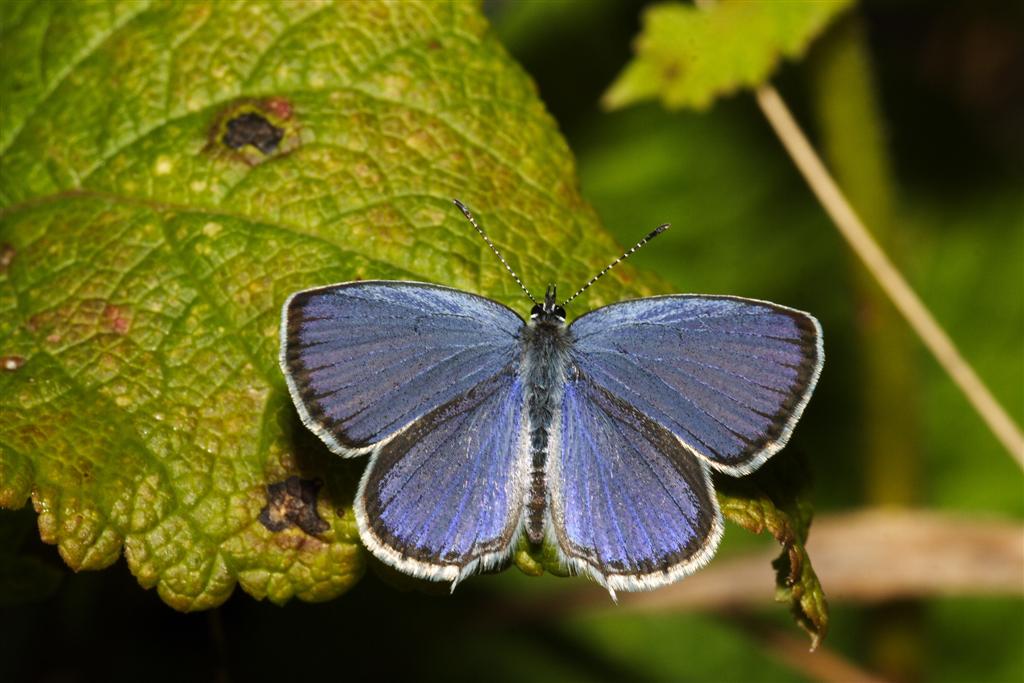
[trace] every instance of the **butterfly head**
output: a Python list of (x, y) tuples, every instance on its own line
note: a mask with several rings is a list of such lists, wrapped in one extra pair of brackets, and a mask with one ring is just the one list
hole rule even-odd
[(563, 306), (556, 303), (556, 288), (553, 284), (548, 286), (545, 295), (544, 304), (535, 304), (531, 310), (530, 317), (531, 322), (542, 324), (542, 323), (558, 325), (564, 325), (566, 318), (566, 312)]

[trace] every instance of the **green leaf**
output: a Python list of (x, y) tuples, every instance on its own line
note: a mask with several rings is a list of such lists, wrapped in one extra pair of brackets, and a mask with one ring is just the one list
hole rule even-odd
[(541, 576), (546, 572), (563, 577), (570, 576), (571, 572), (563, 565), (561, 551), (550, 543), (544, 543), (540, 547), (532, 546), (526, 538), (522, 537), (513, 554), (512, 560), (519, 570), (530, 576)]
[[(568, 288), (584, 281), (620, 251), (580, 196), (571, 155), (530, 82), (495, 40), (474, 3), (175, 3), (128, 0), (122, 2), (5, 4), (3, 13), (0, 131), (0, 506), (21, 507), (31, 495), (42, 535), (74, 569), (102, 569), (124, 554), (132, 574), (178, 609), (203, 609), (223, 602), (237, 583), (255, 597), (327, 600), (352, 586), (365, 566), (349, 504), (363, 461), (344, 461), (330, 454), (298, 421), (277, 366), (279, 311), (284, 298), (297, 289), (360, 278), (414, 278), (452, 285), (524, 307), (515, 285), (451, 203), (452, 196), (465, 200), (532, 289), (556, 280)], [(577, 309), (664, 289), (657, 280), (622, 267)]]
[(674, 3), (655, 4), (644, 12), (642, 31), (635, 43), (636, 56), (619, 75), (603, 96), (603, 106), (615, 110), (644, 100), (659, 98), (666, 107), (705, 109), (718, 97), (732, 93), (741, 88), (758, 86), (769, 77), (782, 57), (798, 58), (817, 34), (839, 13), (851, 4), (851, 0), (775, 0), (771, 2), (725, 1), (712, 4), (705, 9)]
[(782, 546), (781, 554), (772, 563), (776, 571), (776, 601), (788, 604), (794, 619), (811, 637), (811, 650), (815, 649), (827, 633), (829, 617), (827, 602), (805, 547), (814, 511), (802, 490), (808, 478), (804, 464), (788, 451), (775, 457), (754, 474), (740, 479), (717, 477), (716, 482), (720, 505), (726, 518), (755, 533), (769, 532)]

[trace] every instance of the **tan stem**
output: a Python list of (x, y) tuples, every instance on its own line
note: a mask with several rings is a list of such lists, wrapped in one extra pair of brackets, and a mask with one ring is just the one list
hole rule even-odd
[(952, 341), (876, 242), (847, 201), (805, 136), (777, 91), (769, 84), (756, 89), (756, 99), (761, 109), (809, 185), (845, 239), (890, 299), (1009, 453), (1024, 469), (1024, 435), (960, 353)]
[[(876, 603), (890, 600), (924, 598), (940, 595), (1001, 595), (1024, 596), (1024, 526), (1017, 522), (973, 519), (933, 511), (873, 509), (836, 516), (823, 517), (815, 522), (808, 544), (808, 553), (830, 602)], [(740, 609), (768, 603), (774, 592), (774, 573), (769, 561), (778, 553), (774, 549), (717, 561), (702, 572), (659, 591), (620, 596), (623, 609), (658, 612), (692, 608), (711, 609)], [(595, 607), (603, 597), (595, 591)]]
[[(974, 518), (937, 511), (876, 508), (816, 519), (807, 549), (829, 601), (867, 604), (900, 599), (920, 599), (938, 596), (1024, 596), (1024, 525), (1016, 521)], [(534, 602), (524, 601), (503, 606), (511, 615), (548, 617), (588, 611), (609, 609), (655, 613), (698, 609), (729, 613), (763, 607), (773, 600), (776, 579), (770, 562), (778, 553), (778, 546), (737, 556), (717, 559), (706, 569), (677, 583), (649, 593), (619, 593), (619, 605), (615, 607), (602, 587), (580, 581), (575, 589)]]

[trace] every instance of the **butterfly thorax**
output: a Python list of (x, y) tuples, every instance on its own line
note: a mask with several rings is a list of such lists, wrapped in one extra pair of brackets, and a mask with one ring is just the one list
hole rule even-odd
[(531, 321), (524, 329), (521, 337), (522, 351), (522, 374), (524, 381), (526, 407), (530, 425), (531, 481), (527, 506), (527, 535), (531, 543), (539, 544), (543, 541), (546, 513), (548, 506), (545, 476), (550, 431), (561, 404), (564, 384), (570, 363), (571, 333), (565, 325), (564, 310), (559, 318), (554, 315), (531, 316)]

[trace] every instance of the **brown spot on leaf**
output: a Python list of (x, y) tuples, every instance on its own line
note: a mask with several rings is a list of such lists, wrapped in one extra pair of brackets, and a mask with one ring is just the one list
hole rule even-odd
[(329, 526), (317, 513), (317, 495), (322, 482), (292, 476), (284, 481), (267, 485), (267, 504), (261, 511), (258, 518), (261, 524), (270, 531), (279, 532), (295, 525), (310, 536), (328, 531)]
[(16, 251), (12, 245), (8, 243), (0, 244), (0, 273), (5, 273), (13, 262), (16, 252)]
[(264, 100), (264, 109), (269, 113), (283, 120), (287, 120), (291, 118), (293, 114), (293, 107), (290, 101), (283, 97), (272, 97)]
[(123, 308), (112, 304), (107, 304), (104, 309), (103, 313), (103, 317), (107, 326), (114, 332), (118, 334), (124, 334), (130, 329), (130, 319), (127, 317)]
[(284, 131), (270, 123), (266, 118), (255, 112), (248, 112), (229, 120), (226, 126), (226, 132), (223, 137), (224, 144), (233, 149), (238, 149), (250, 144), (264, 154), (270, 154), (275, 151), (284, 135)]
[(17, 370), (23, 366), (25, 362), (25, 357), (14, 355), (9, 355), (7, 356), (0, 356), (0, 367), (3, 371), (12, 372)]

